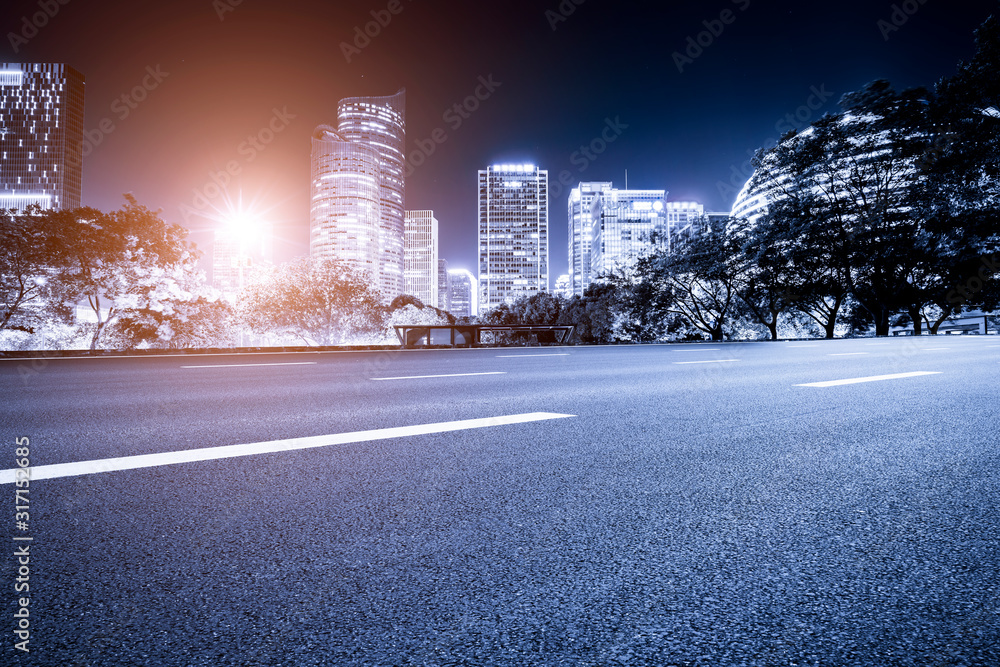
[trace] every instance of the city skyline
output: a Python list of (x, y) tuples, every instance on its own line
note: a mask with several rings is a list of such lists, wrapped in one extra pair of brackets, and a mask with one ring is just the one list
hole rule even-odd
[[(331, 122), (338, 100), (404, 88), (408, 90), (407, 208), (436, 210), (442, 223), (441, 254), (455, 267), (475, 268), (475, 205), (470, 196), (472, 165), (531, 161), (551, 170), (552, 244), (565, 249), (567, 230), (558, 222), (570, 188), (580, 181), (618, 181), (628, 168), (636, 188), (668, 188), (675, 199), (700, 201), (707, 210), (727, 210), (750, 173), (748, 153), (834, 109), (840, 96), (882, 76), (898, 87), (932, 84), (974, 51), (972, 32), (998, 4), (971, 1), (959, 7), (913, 3), (914, 12), (896, 11), (900, 4), (848, 2), (833, 13), (790, 5), (764, 5), (743, 0), (718, 6), (644, 8), (625, 13), (600, 2), (574, 4), (513, 2), (501, 7), (398, 5), (397, 12), (363, 2), (331, 8), (314, 2), (291, 2), (281, 13), (248, 4), (183, 2), (160, 8), (62, 5), (39, 26), (37, 3), (15, 1), (4, 7), (6, 61), (65, 62), (88, 75), (83, 203), (107, 210), (117, 208), (125, 191), (192, 231), (192, 239), (206, 251), (228, 194), (240, 189), (275, 224), (277, 261), (304, 254), (308, 245), (308, 161), (302, 157), (315, 126)], [(661, 26), (656, 39), (609, 43), (596, 54), (585, 46), (593, 33), (626, 35), (635, 24)], [(552, 277), (568, 273), (563, 252), (553, 254)], [(428, 45), (428, 35), (451, 34), (451, 43)], [(600, 81), (600, 96), (587, 81)], [(191, 37), (179, 44), (178, 30)]]

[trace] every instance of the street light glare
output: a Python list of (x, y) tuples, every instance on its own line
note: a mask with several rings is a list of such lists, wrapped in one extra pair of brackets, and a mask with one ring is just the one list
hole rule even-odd
[(252, 209), (245, 209), (241, 208), (231, 209), (224, 219), (225, 225), (230, 232), (246, 240), (253, 240), (261, 234), (264, 224), (261, 216)]

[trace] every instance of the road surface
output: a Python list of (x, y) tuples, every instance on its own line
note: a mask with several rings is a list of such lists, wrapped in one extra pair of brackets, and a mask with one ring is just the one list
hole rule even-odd
[[(917, 339), (116, 358), (0, 360), (0, 493), (5, 500), (4, 665), (81, 665), (1000, 665), (1000, 522), (997, 517), (1000, 337), (940, 336)], [(30, 438), (30, 518), (18, 526), (16, 502), (17, 436)], [(27, 606), (15, 590), (24, 546), (30, 547)], [(19, 609), (29, 609), (29, 654), (16, 648)]]

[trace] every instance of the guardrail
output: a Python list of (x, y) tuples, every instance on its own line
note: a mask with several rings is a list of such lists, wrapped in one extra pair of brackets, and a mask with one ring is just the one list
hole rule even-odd
[[(574, 325), (558, 326), (524, 325), (394, 325), (395, 332), (402, 348), (438, 345), (456, 347), (471, 347), (485, 345), (497, 345), (562, 344), (568, 341), (574, 329)], [(434, 332), (440, 332), (438, 336), (434, 337)]]
[[(946, 320), (937, 329), (938, 334), (952, 335), (959, 334), (978, 334), (983, 335), (1000, 334), (1000, 328), (997, 321), (997, 316), (985, 314), (968, 317), (958, 317)], [(913, 335), (912, 327), (895, 329), (891, 332), (893, 336), (906, 336)]]

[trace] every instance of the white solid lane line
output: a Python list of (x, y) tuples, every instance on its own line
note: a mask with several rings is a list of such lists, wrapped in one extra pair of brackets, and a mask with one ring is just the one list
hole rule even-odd
[(940, 347), (938, 348), (922, 348), (924, 352), (925, 351), (931, 351), (948, 350), (952, 348), (944, 347)]
[(700, 349), (691, 349), (677, 350), (673, 350), (674, 352), (683, 353), (699, 352), (712, 351), (720, 351), (720, 348), (704, 348)]
[(400, 380), (415, 379), (437, 378), (454, 377), (476, 376), (489, 375), (493, 375), (506, 374), (506, 372), (479, 372), (477, 373), (442, 374), (438, 375), (408, 376), (377, 378), (371, 378), (371, 380), (376, 381)]
[(238, 364), (199, 365), (186, 365), (180, 367), (187, 369), (210, 368), (250, 367), (267, 366), (280, 366), (303, 365), (314, 365), (318, 362), (276, 362), (274, 363)]
[(940, 374), (942, 372), (911, 372), (904, 373), (876, 376), (811, 383), (797, 384), (793, 386), (812, 387), (829, 387), (869, 382), (898, 379)]
[(789, 348), (806, 348), (819, 347), (819, 345), (817, 344), (804, 344), (802, 345), (788, 345)]
[[(155, 467), (174, 464), (213, 460), (260, 454), (273, 453), (370, 441), (533, 422), (575, 417), (569, 414), (537, 412), (503, 416), (380, 429), (348, 433), (306, 437), (255, 443), (224, 446), (89, 461), (33, 466), (29, 469), (31, 481), (115, 471)], [(0, 484), (14, 483), (17, 469), (0, 470)]]
[(676, 365), (703, 364), (714, 363), (739, 362), (738, 359), (727, 359), (723, 360), (715, 360), (699, 361), (677, 362), (672, 362)]
[(833, 353), (827, 356), (856, 356), (867, 355), (870, 353), (860, 352), (855, 352), (851, 353)]
[(552, 353), (548, 354), (531, 354), (509, 355), (496, 355), (497, 358), (522, 358), (541, 357), (564, 356), (570, 356), (569, 353)]

